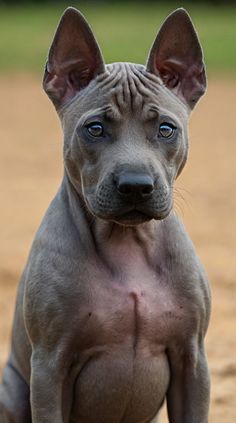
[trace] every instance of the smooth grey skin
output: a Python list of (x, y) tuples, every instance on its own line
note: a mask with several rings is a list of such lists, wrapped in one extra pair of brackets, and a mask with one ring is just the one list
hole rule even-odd
[(82, 15), (76, 9), (68, 8), (62, 17), (50, 51), (44, 79), (44, 88), (55, 105), (62, 123), (64, 134), (64, 159), (65, 169), (63, 181), (42, 222), (35, 239), (19, 287), (14, 321), (11, 352), (4, 371), (0, 392), (0, 423), (141, 423), (156, 422), (160, 408), (166, 398), (170, 423), (206, 423), (208, 419), (209, 393), (209, 378), (204, 348), (204, 338), (208, 324), (210, 309), (210, 295), (206, 276), (184, 227), (173, 210), (173, 183), (185, 164), (188, 149), (187, 128), (189, 113), (207, 87), (201, 47), (192, 23), (187, 13), (182, 8), (171, 14), (164, 23), (151, 49), (146, 66), (124, 63), (116, 63), (105, 66), (98, 46), (91, 30)]

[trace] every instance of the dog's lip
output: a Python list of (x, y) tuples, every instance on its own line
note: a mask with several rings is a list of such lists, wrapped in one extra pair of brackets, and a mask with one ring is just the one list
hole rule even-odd
[(114, 221), (120, 224), (129, 225), (135, 225), (143, 223), (151, 220), (154, 217), (147, 214), (136, 209), (134, 209), (120, 215), (115, 218), (114, 217)]
[(171, 203), (164, 205), (166, 206), (154, 212), (152, 212), (148, 210), (143, 210), (138, 207), (132, 208), (132, 209), (121, 214), (120, 214), (113, 219), (110, 219), (122, 224), (127, 224), (134, 225), (142, 223), (147, 222), (153, 219), (161, 220), (167, 216), (170, 212), (172, 208), (172, 202), (169, 202)]
[(138, 218), (151, 219), (152, 217), (146, 213), (137, 209), (133, 209), (120, 215), (120, 218), (125, 219), (134, 219)]
[(135, 225), (147, 222), (153, 219), (154, 217), (155, 216), (146, 213), (135, 208), (133, 208), (122, 212), (111, 214), (108, 215), (100, 212), (100, 213), (93, 211), (93, 214), (103, 220), (110, 221), (112, 221), (119, 224), (129, 226), (135, 226)]
[(153, 219), (157, 220), (161, 220), (168, 215), (172, 208), (172, 201), (166, 201), (157, 208), (149, 208), (143, 203), (134, 204), (130, 205), (126, 204), (121, 208), (107, 211), (109, 210), (95, 207), (97, 206), (96, 201), (94, 205), (89, 197), (86, 197), (86, 202), (89, 210), (94, 216), (106, 221), (114, 222), (122, 225), (129, 226), (127, 225), (134, 226), (143, 223), (147, 222)]
[(142, 208), (138, 205), (133, 205), (126, 208), (122, 209), (117, 213), (116, 217), (120, 219), (127, 218), (133, 219), (142, 217), (148, 219), (152, 219), (154, 216), (149, 211), (144, 208)]

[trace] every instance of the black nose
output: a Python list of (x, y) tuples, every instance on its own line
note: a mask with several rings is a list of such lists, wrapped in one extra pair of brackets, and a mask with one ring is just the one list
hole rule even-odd
[(130, 172), (124, 172), (119, 175), (115, 180), (118, 192), (124, 199), (131, 200), (135, 199), (137, 200), (142, 199), (146, 199), (152, 195), (154, 188), (154, 183), (153, 179), (150, 175)]

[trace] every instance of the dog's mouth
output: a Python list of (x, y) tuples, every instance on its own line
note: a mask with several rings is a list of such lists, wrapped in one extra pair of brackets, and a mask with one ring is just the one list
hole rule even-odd
[(117, 224), (125, 226), (134, 226), (139, 225), (152, 220), (153, 219), (157, 220), (161, 220), (166, 217), (169, 213), (171, 209), (171, 205), (169, 205), (162, 209), (154, 211), (139, 210), (138, 208), (134, 208), (130, 210), (122, 212), (116, 213), (108, 213), (110, 214), (95, 212), (94, 214), (103, 220), (114, 222)]
[(115, 198), (113, 202), (107, 201), (107, 199), (104, 200), (100, 198), (98, 202), (96, 196), (89, 196), (85, 197), (87, 206), (90, 211), (94, 216), (106, 221), (114, 222), (120, 225), (129, 226), (135, 226), (149, 221), (153, 219), (157, 220), (161, 220), (168, 216), (172, 208), (172, 195), (166, 195), (162, 198), (157, 200), (153, 199), (153, 201), (144, 201), (131, 204), (124, 202), (119, 201)]

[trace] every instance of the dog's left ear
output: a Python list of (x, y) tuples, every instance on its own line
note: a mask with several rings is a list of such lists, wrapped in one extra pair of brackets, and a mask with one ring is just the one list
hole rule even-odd
[(147, 70), (159, 76), (163, 81), (166, 86), (189, 105), (192, 110), (199, 99), (204, 93), (206, 89), (206, 77), (202, 49), (196, 32), (192, 22), (187, 12), (182, 8), (175, 11), (167, 17), (158, 34), (151, 49), (147, 63)]
[(90, 81), (105, 70), (103, 59), (98, 45), (91, 29), (82, 14), (76, 8), (68, 7), (65, 11), (60, 21), (53, 40), (49, 53), (44, 76), (43, 86), (48, 95), (53, 102), (56, 108), (63, 106), (67, 101), (71, 99), (82, 89), (88, 85)]

